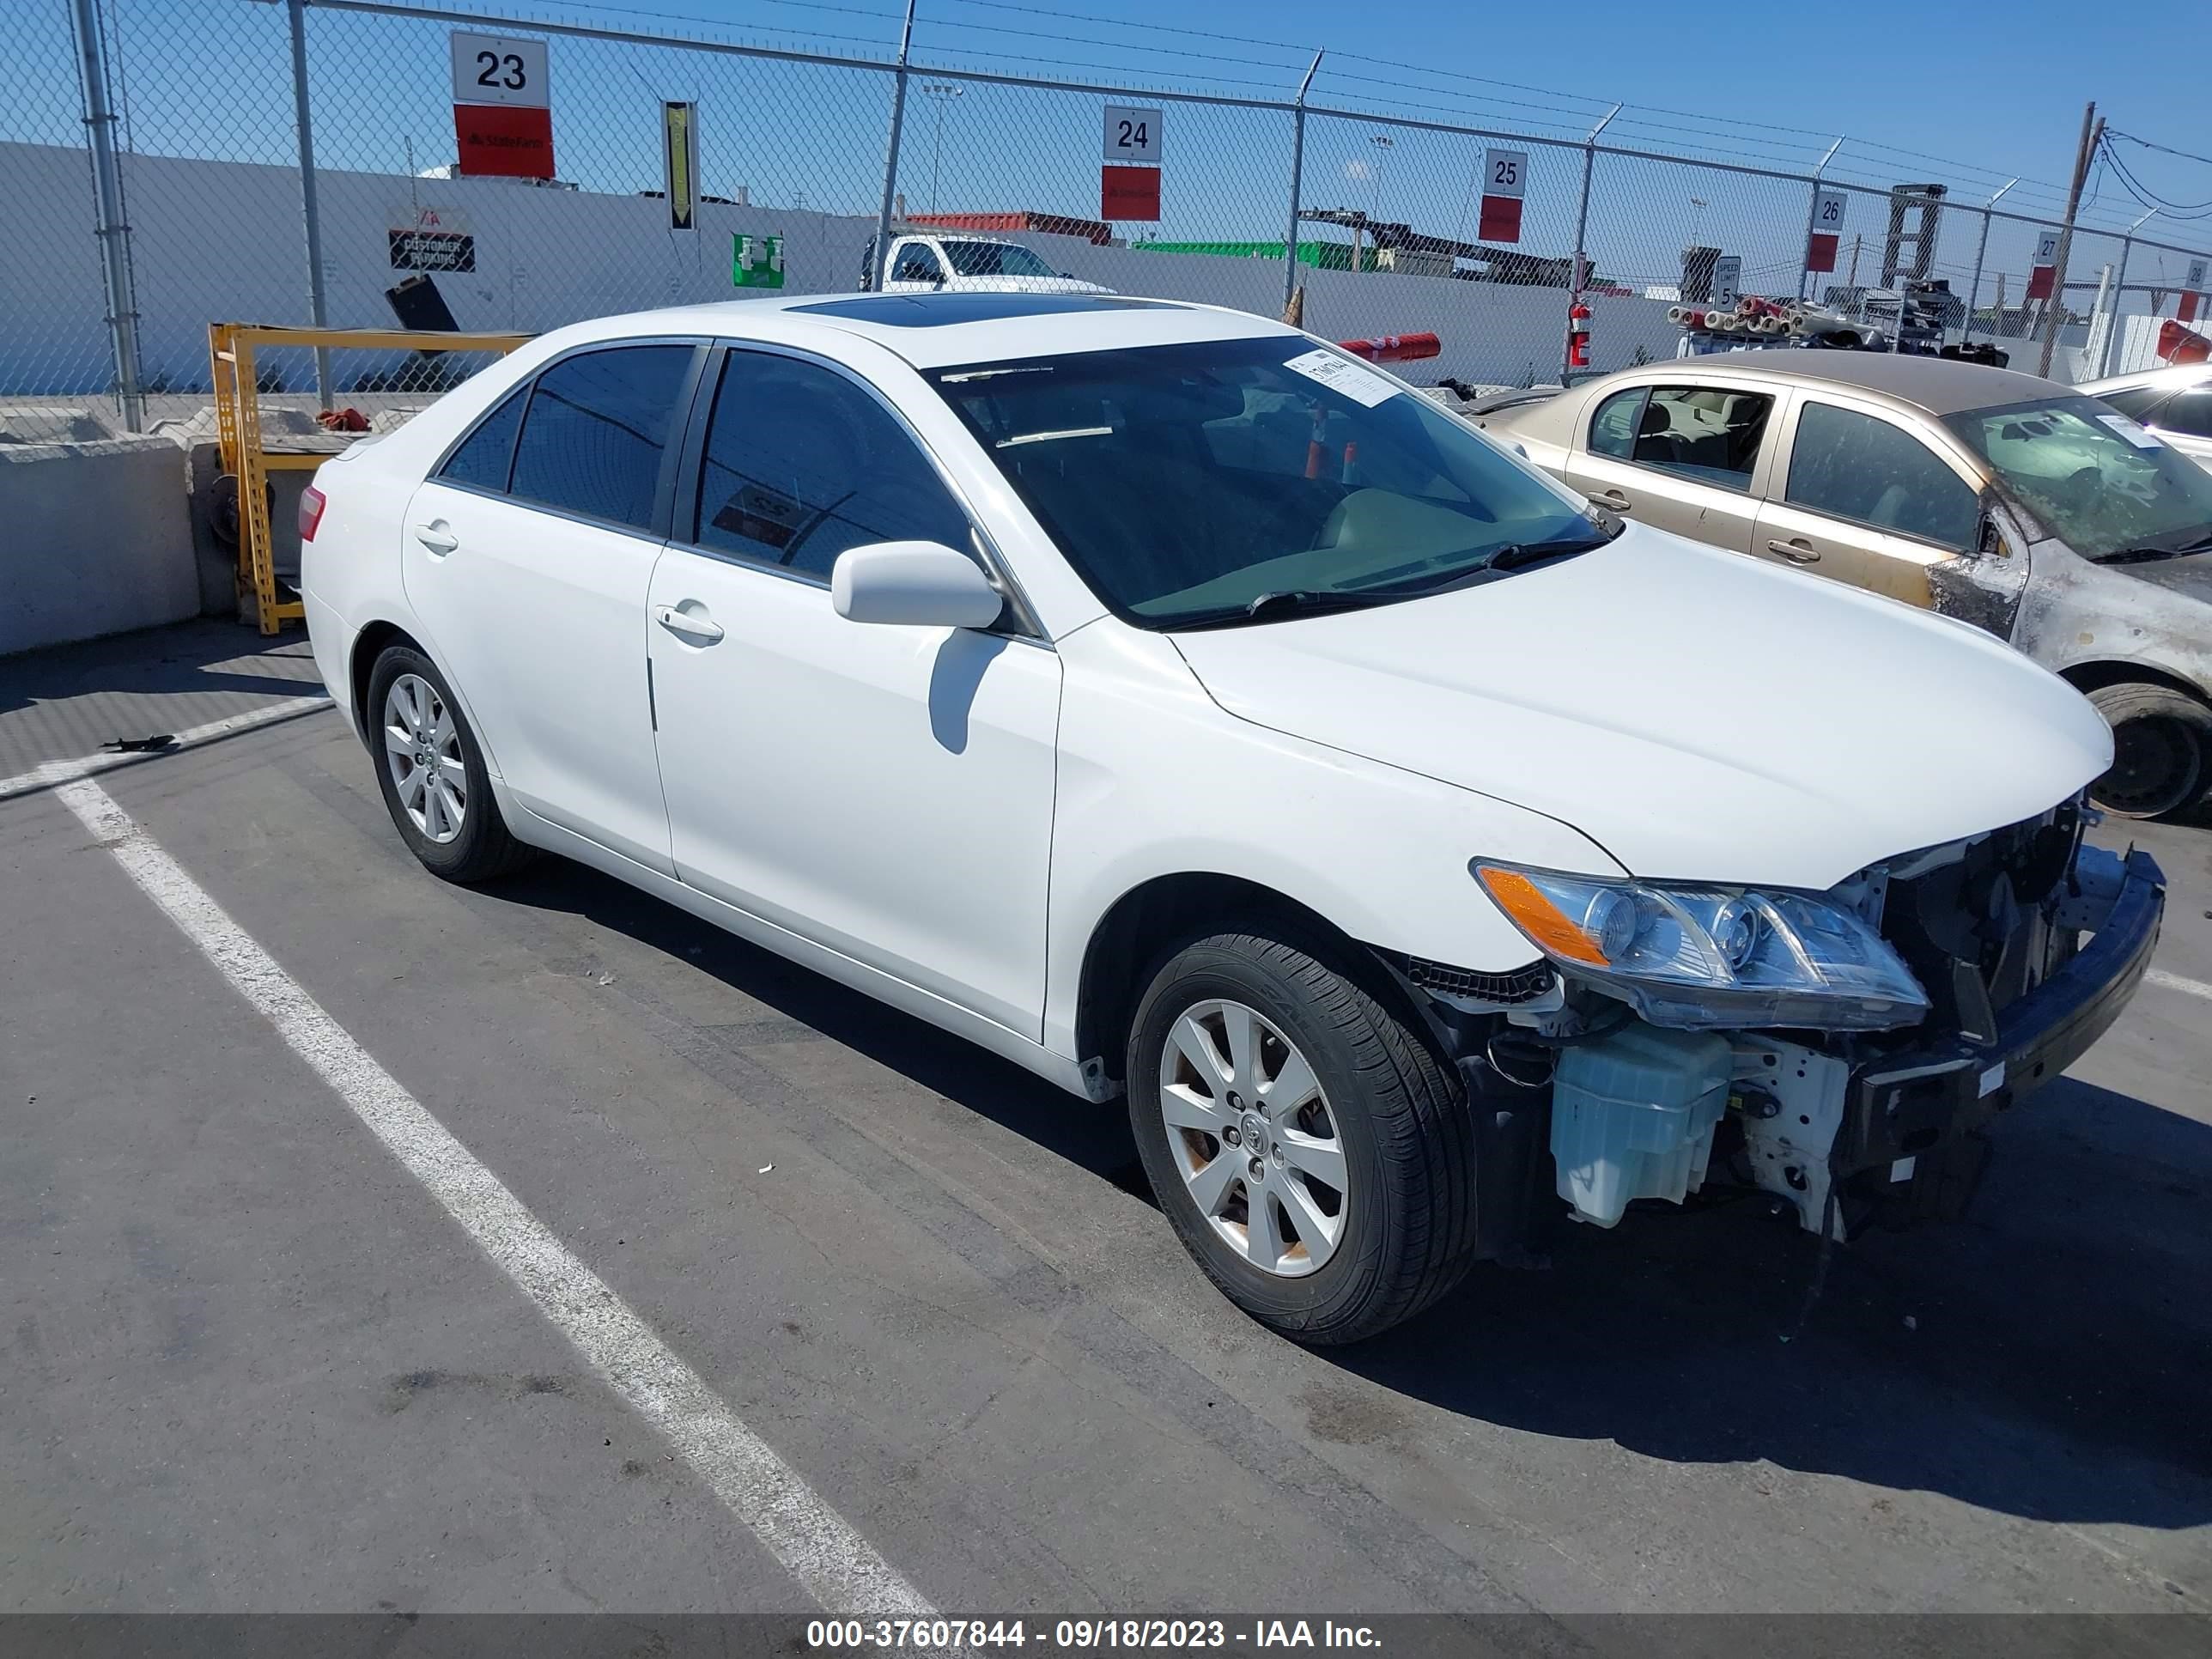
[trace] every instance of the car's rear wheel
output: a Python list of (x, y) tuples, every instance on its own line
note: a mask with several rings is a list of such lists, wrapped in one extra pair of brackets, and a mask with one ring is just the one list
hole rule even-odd
[(392, 646), (381, 653), (372, 669), (365, 710), (382, 794), (396, 827), (419, 861), (434, 873), (457, 883), (477, 884), (507, 873), (529, 860), (534, 852), (509, 834), (490, 788), (480, 745), (440, 670), (410, 646)]
[(1182, 1242), (1216, 1285), (1253, 1317), (1302, 1342), (1321, 1345), (1357, 1341), (1408, 1318), (1453, 1288), (1470, 1266), (1474, 1242), (1473, 1133), (1458, 1077), (1420, 1036), (1310, 939), (1255, 934), (1214, 935), (1187, 944), (1158, 966), (1133, 1023), (1126, 1072), (1133, 1127), (1153, 1190)]
[(2212, 708), (2170, 687), (2139, 682), (2124, 682), (2093, 690), (2088, 697), (2114, 730), (2114, 764), (2090, 787), (2093, 801), (2119, 817), (2154, 818), (2179, 810), (2197, 800), (2210, 781), (2207, 760), (2212, 760)]

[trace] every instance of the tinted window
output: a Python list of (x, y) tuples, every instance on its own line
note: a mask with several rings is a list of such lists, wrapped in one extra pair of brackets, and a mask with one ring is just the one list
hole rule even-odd
[(892, 272), (892, 280), (930, 282), (940, 280), (944, 275), (942, 267), (934, 252), (925, 245), (908, 244), (898, 249)]
[(2140, 422), (2147, 422), (2148, 411), (2169, 395), (2166, 388), (2156, 386), (2145, 386), (2097, 394), (2101, 400), (2113, 409)]
[(1645, 404), (1646, 388), (1637, 387), (1612, 395), (1600, 404), (1591, 421), (1588, 447), (1592, 453), (1626, 460), (1632, 458), (1638, 419)]
[(970, 551), (969, 520), (906, 430), (869, 394), (843, 377), (811, 363), (770, 355), (732, 351), (717, 392), (701, 470), (697, 539), (701, 544), (827, 579), (838, 555), (848, 548), (890, 540), (928, 540)]
[(1400, 602), (1460, 580), (1517, 580), (1518, 559), (1494, 570), (1491, 561), (1507, 548), (1588, 549), (1606, 539), (1574, 499), (1428, 399), (1294, 335), (1087, 352), (936, 371), (932, 380), (1097, 597), (1137, 624), (1159, 629), (1281, 619), (1282, 612), (1251, 607), (1267, 594), (1366, 603)]
[(1008, 276), (1030, 277), (1051, 277), (1059, 274), (1030, 250), (1018, 245), (950, 239), (941, 245), (955, 271), (966, 276)]
[(1978, 502), (1971, 489), (1917, 438), (1889, 422), (1820, 403), (1808, 402), (1800, 415), (1785, 496), (1794, 505), (1960, 549), (1972, 546), (1978, 522)]
[(1702, 481), (1747, 490), (1772, 404), (1771, 396), (1705, 386), (1653, 388), (1639, 418), (1632, 459)]
[(2212, 385), (2192, 389), (2178, 394), (2156, 411), (2152, 423), (2163, 431), (2201, 438), (2212, 438)]
[(512, 393), (488, 416), (449, 457), (439, 474), (441, 480), (501, 493), (507, 489), (515, 439), (529, 391), (526, 387)]
[(640, 528), (649, 528), (661, 459), (675, 419), (677, 400), (695, 351), (687, 344), (625, 347), (590, 352), (558, 362), (540, 375), (535, 386), (517, 450), (511, 490), (515, 496), (569, 512)]

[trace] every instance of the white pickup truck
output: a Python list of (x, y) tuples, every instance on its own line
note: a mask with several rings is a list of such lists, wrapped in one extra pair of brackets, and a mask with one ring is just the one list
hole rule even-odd
[(909, 231), (892, 235), (886, 257), (878, 262), (877, 237), (870, 237), (863, 261), (860, 288), (892, 293), (946, 292), (1009, 292), (1108, 293), (1113, 290), (1056, 271), (1030, 248), (1016, 241), (969, 234)]

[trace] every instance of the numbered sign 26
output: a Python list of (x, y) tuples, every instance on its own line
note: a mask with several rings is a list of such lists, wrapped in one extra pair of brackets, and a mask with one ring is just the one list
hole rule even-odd
[(1818, 191), (1815, 195), (1806, 264), (1807, 272), (1833, 272), (1837, 267), (1840, 234), (1844, 220), (1846, 198), (1840, 191)]
[(550, 108), (547, 46), (545, 41), (457, 32), (451, 36), (453, 103)]
[(1490, 148), (1485, 154), (1480, 212), (1478, 228), (1478, 240), (1486, 242), (1515, 243), (1520, 240), (1522, 204), (1526, 191), (1528, 156), (1526, 151)]
[(1107, 105), (1104, 109), (1103, 160), (1109, 163), (1158, 163), (1161, 160), (1162, 109)]

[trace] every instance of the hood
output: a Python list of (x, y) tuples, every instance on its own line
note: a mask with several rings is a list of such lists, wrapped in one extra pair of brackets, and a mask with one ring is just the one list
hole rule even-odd
[(2197, 600), (2212, 605), (2212, 553), (2200, 553), (2128, 564), (2106, 567)]
[[(1825, 889), (1880, 859), (1978, 833), (2038, 814), (2085, 786), (2111, 763), (2110, 731), (2087, 701), (2060, 679), (1968, 625), (1634, 525), (1606, 549), (1459, 592), (1369, 610), (1173, 636), (1214, 701), (1237, 717), (1539, 811), (1583, 832), (1638, 876)], [(1468, 848), (1510, 860), (1513, 848)]]

